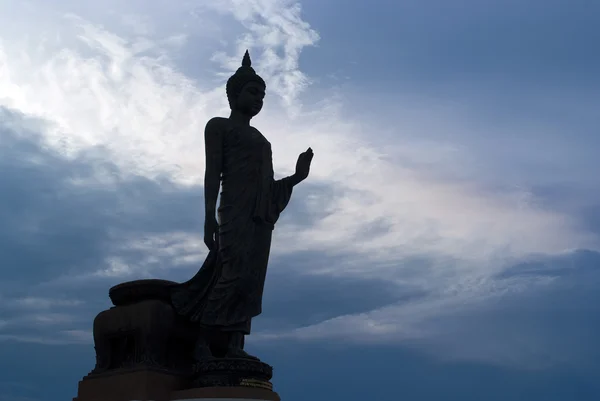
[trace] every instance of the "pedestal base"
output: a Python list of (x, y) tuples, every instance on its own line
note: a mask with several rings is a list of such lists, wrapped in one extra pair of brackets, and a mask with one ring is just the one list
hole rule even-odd
[(272, 391), (257, 388), (245, 387), (205, 387), (174, 392), (171, 396), (171, 401), (280, 401), (279, 395)]
[(79, 382), (78, 396), (72, 401), (218, 401), (280, 401), (278, 394), (270, 390), (243, 386), (235, 387), (215, 387), (191, 388), (188, 380), (181, 376), (145, 369), (135, 371), (121, 372), (110, 374), (88, 376)]
[(273, 386), (270, 382), (272, 375), (272, 366), (257, 360), (237, 358), (216, 358), (196, 363), (194, 367), (194, 372), (192, 382), (193, 387), (247, 387), (258, 388), (271, 391)]
[(230, 401), (235, 400), (280, 401), (279, 396), (273, 392), (271, 383), (272, 369), (269, 365), (254, 360), (219, 358), (194, 364), (193, 354), (195, 343), (202, 331), (200, 326), (184, 319), (176, 313), (169, 301), (170, 288), (177, 283), (160, 280), (139, 280), (121, 284), (111, 288), (109, 295), (115, 306), (98, 314), (94, 321), (93, 331), (96, 354), (96, 366), (79, 384), (77, 397), (72, 401)]
[(78, 394), (74, 401), (130, 401), (134, 400), (161, 401), (170, 401), (173, 391), (181, 390), (188, 387), (188, 381), (183, 377), (168, 373), (147, 369), (141, 369), (124, 372), (114, 372), (110, 373), (86, 376), (79, 383)]

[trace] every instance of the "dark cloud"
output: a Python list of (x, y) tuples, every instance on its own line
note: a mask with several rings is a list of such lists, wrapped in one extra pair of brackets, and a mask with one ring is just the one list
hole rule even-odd
[(266, 346), (260, 350), (261, 356), (273, 363), (276, 368), (274, 382), (283, 399), (294, 401), (308, 399), (322, 401), (333, 399), (346, 400), (364, 400), (393, 401), (401, 399), (436, 401), (473, 400), (552, 400), (561, 401), (565, 400), (594, 401), (600, 393), (600, 385), (590, 376), (580, 376), (561, 369), (531, 372), (526, 372), (475, 363), (440, 363), (436, 357), (426, 358), (419, 352), (405, 348), (384, 346), (345, 347), (330, 343), (278, 347)]
[[(395, 401), (399, 399), (415, 399), (427, 401), (453, 401), (458, 399), (468, 401), (490, 400), (565, 401), (596, 401), (600, 392), (600, 385), (589, 372), (587, 376), (559, 369), (539, 371), (521, 371), (474, 363), (441, 363), (434, 357), (424, 357), (421, 352), (404, 348), (384, 346), (348, 347), (332, 343), (313, 343), (309, 344), (273, 344), (251, 347), (266, 361), (274, 365), (274, 384), (282, 399), (297, 401), (309, 399), (317, 401), (335, 400), (360, 400)], [(9, 348), (2, 348), (0, 370), (3, 374), (3, 383), (0, 387), (0, 395), (11, 400), (59, 401), (72, 398), (76, 393), (77, 382), (93, 367), (93, 350), (88, 346), (52, 346), (17, 344)]]
[(40, 344), (10, 343), (0, 342), (0, 370), (3, 378), (0, 384), (0, 400), (31, 401), (49, 401), (70, 400), (76, 396), (78, 381), (93, 368), (94, 356), (93, 347), (88, 345), (57, 345), (49, 346)]
[[(122, 248), (127, 239), (139, 239), (176, 232), (194, 236), (202, 232), (202, 191), (199, 187), (182, 188), (165, 179), (153, 181), (140, 177), (125, 177), (101, 149), (87, 152), (71, 161), (44, 146), (38, 131), (44, 129), (44, 123), (3, 109), (0, 130), (5, 157), (0, 160), (2, 196), (0, 200), (0, 215), (4, 224), (0, 228), (0, 259), (5, 267), (1, 273), (0, 295), (5, 302), (0, 309), (0, 318), (10, 323), (1, 330), (4, 339), (19, 337), (52, 341), (63, 330), (89, 330), (94, 314), (110, 305), (106, 290), (121, 281), (147, 277), (156, 277), (182, 281), (193, 275), (202, 261), (181, 261), (176, 258), (186, 254), (185, 250), (177, 250), (148, 259), (148, 254), (168, 243), (146, 249)], [(256, 329), (296, 327), (317, 322), (344, 314), (365, 312), (388, 304), (419, 295), (413, 288), (402, 289), (375, 277), (358, 279), (307, 275), (304, 270), (320, 265), (326, 267), (356, 263), (351, 256), (300, 252), (293, 255), (273, 256), (265, 294), (265, 314), (257, 320)], [(107, 257), (118, 257), (124, 265), (143, 265), (140, 269), (114, 276), (93, 276), (89, 275), (107, 267)], [(301, 202), (293, 202), (281, 223), (306, 224), (308, 213)], [(320, 187), (306, 187), (303, 191), (320, 193), (325, 197), (334, 195)], [(107, 176), (112, 179), (107, 182), (99, 179)]]
[[(0, 135), (2, 139), (0, 217), (1, 296), (0, 319), (10, 324), (0, 329), (0, 370), (3, 380), (0, 386), (0, 398), (48, 401), (67, 399), (75, 394), (77, 381), (93, 367), (93, 346), (24, 344), (14, 339), (67, 339), (66, 330), (89, 330), (94, 314), (108, 306), (107, 289), (111, 284), (149, 274), (178, 280), (188, 279), (197, 266), (191, 262), (175, 262), (171, 256), (160, 257), (145, 270), (126, 277), (110, 277), (70, 281), (65, 279), (99, 269), (108, 255), (119, 255), (126, 263), (144, 260), (146, 250), (121, 250), (123, 238), (175, 232), (198, 233), (201, 229), (201, 188), (181, 188), (166, 180), (151, 181), (140, 177), (126, 177), (98, 151), (70, 161), (42, 146), (36, 131), (44, 124), (4, 110)], [(434, 321), (437, 337), (425, 341), (399, 345), (373, 346), (320, 343), (277, 342), (270, 344), (250, 341), (248, 345), (276, 367), (275, 383), (285, 399), (361, 399), (394, 400), (399, 397), (429, 400), (527, 399), (532, 400), (596, 400), (600, 392), (597, 379), (600, 353), (596, 340), (600, 334), (598, 286), (600, 254), (581, 250), (573, 254), (517, 265), (495, 278), (498, 282), (534, 278), (553, 278), (551, 285), (504, 296), (494, 303)], [(375, 276), (355, 278), (308, 275), (303, 272), (309, 265), (342, 266), (357, 263), (351, 256), (306, 253), (274, 256), (266, 284), (265, 313), (256, 320), (255, 330), (286, 329), (314, 323), (340, 315), (358, 313), (427, 296), (413, 288), (403, 288)], [(427, 259), (404, 261), (408, 275), (428, 266)], [(288, 213), (289, 222), (308, 214), (297, 204)], [(102, 184), (97, 177), (108, 172), (114, 177), (111, 184)], [(55, 300), (42, 307), (35, 303), (45, 299)], [(30, 296), (32, 303), (17, 300)], [(539, 362), (531, 369), (530, 360)]]
[[(0, 187), (3, 195), (0, 199), (0, 214), (3, 224), (0, 230), (0, 257), (6, 267), (2, 272), (4, 282), (23, 284), (44, 282), (66, 273), (80, 274), (100, 268), (104, 257), (116, 251), (122, 237), (133, 237), (176, 230), (192, 232), (201, 228), (201, 218), (196, 209), (201, 196), (200, 188), (180, 188), (165, 180), (153, 181), (140, 177), (124, 178), (118, 168), (107, 160), (107, 155), (100, 150), (84, 154), (73, 160), (68, 160), (45, 147), (39, 140), (39, 135), (24, 128), (14, 131), (7, 127), (7, 120), (14, 125), (26, 125), (26, 118), (4, 110), (1, 116), (5, 123), (1, 128), (3, 156), (0, 160)], [(99, 178), (100, 174), (112, 176), (112, 184), (103, 184)]]
[[(180, 188), (166, 180), (153, 181), (140, 177), (125, 177), (101, 149), (90, 151), (72, 160), (68, 160), (43, 145), (39, 132), (45, 128), (43, 123), (7, 110), (1, 110), (0, 135), (2, 139), (0, 165), (0, 222), (0, 260), (3, 267), (0, 276), (0, 297), (4, 301), (0, 311), (0, 318), (9, 321), (1, 333), (13, 335), (29, 330), (27, 334), (53, 333), (61, 324), (40, 323), (38, 313), (65, 313), (63, 328), (81, 325), (82, 314), (88, 321), (99, 308), (108, 305), (107, 291), (109, 286), (121, 281), (121, 277), (88, 277), (93, 272), (107, 267), (107, 257), (117, 256), (126, 264), (136, 265), (144, 258), (144, 251), (123, 249), (126, 240), (170, 232), (197, 232), (201, 226), (201, 216), (198, 212), (201, 193), (199, 188)], [(36, 298), (42, 303), (46, 300), (81, 300), (79, 304), (69, 307), (59, 304), (41, 311), (34, 300), (33, 304), (23, 305), (11, 302), (20, 298)], [(137, 277), (174, 266), (169, 256), (147, 263), (143, 271), (133, 272)], [(101, 181), (100, 176), (110, 176), (112, 183)]]
[[(591, 51), (600, 32), (595, 17), (600, 11), (600, 7), (596, 2), (580, 1), (569, 3), (564, 1), (514, 0), (499, 2), (470, 0), (461, 2), (460, 6), (441, 0), (376, 2), (366, 9), (357, 1), (305, 4), (306, 17), (322, 36), (319, 48), (306, 49), (305, 69), (311, 76), (323, 76), (323, 70), (329, 72), (341, 69), (355, 81), (384, 89), (402, 81), (402, 87), (416, 84), (420, 87), (458, 82), (469, 85), (476, 81), (480, 84), (489, 84), (500, 90), (508, 82), (539, 88), (551, 82), (559, 87), (574, 85), (587, 90), (600, 84), (596, 72), (600, 67), (600, 56)], [(364, 25), (377, 20), (377, 29), (355, 29)], [(337, 20), (344, 23), (330, 23)]]
[(436, 334), (431, 341), (425, 341), (421, 348), (434, 355), (437, 351), (442, 359), (481, 361), (517, 369), (537, 370), (562, 369), (570, 374), (598, 378), (600, 350), (596, 339), (600, 336), (600, 296), (598, 292), (600, 285), (600, 254), (592, 251), (582, 250), (559, 257), (544, 258), (526, 263), (520, 263), (497, 276), (495, 284), (501, 288), (509, 281), (516, 290), (510, 291), (490, 302), (437, 319), (434, 323)]
[(561, 284), (579, 281), (583, 284), (591, 280), (596, 283), (596, 279), (600, 279), (600, 253), (588, 250), (578, 250), (561, 256), (538, 258), (534, 260), (520, 263), (502, 272), (497, 277), (501, 279), (523, 276), (546, 276), (558, 278)]
[[(342, 315), (364, 313), (395, 303), (406, 302), (424, 295), (421, 291), (411, 288), (402, 288), (395, 284), (382, 279), (370, 278), (360, 278), (332, 277), (328, 275), (307, 275), (299, 274), (297, 270), (285, 271), (285, 267), (294, 268), (294, 256), (276, 261), (281, 268), (270, 272), (267, 280), (264, 304), (264, 312), (256, 321), (255, 329), (259, 331), (264, 330), (272, 330), (276, 331), (310, 325)], [(314, 256), (313, 263), (323, 262), (324, 257)]]

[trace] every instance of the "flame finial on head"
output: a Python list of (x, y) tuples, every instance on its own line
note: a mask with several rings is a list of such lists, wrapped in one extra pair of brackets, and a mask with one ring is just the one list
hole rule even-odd
[(246, 50), (244, 55), (243, 58), (242, 63), (242, 67), (251, 67), (251, 61), (250, 57), (249, 52), (250, 51)]

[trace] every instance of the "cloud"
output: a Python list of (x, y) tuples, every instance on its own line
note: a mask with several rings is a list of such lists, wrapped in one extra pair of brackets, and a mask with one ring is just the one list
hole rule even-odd
[[(301, 246), (316, 249), (360, 248), (364, 253), (386, 255), (387, 259), (423, 253), (435, 253), (450, 257), (488, 259), (501, 252), (513, 256), (590, 246), (594, 239), (578, 229), (568, 216), (529, 205), (522, 206), (520, 190), (501, 194), (488, 192), (478, 186), (439, 178), (433, 173), (423, 173), (402, 162), (402, 155), (389, 153), (369, 143), (359, 119), (344, 120), (334, 98), (303, 112), (297, 118), (275, 117), (276, 104), (258, 121), (274, 144), (276, 169), (282, 173), (289, 173), (297, 154), (311, 144), (316, 152), (313, 180), (333, 185), (335, 195), (316, 193), (309, 195), (312, 213), (327, 213), (311, 227), (298, 233)], [(70, 158), (95, 145), (106, 148), (108, 157), (125, 174), (141, 175), (151, 178), (162, 176), (190, 185), (201, 181), (203, 168), (202, 129), (209, 117), (226, 112), (226, 101), (221, 85), (204, 90), (178, 71), (176, 66), (159, 51), (155, 41), (147, 40), (148, 48), (141, 53), (135, 51), (136, 40), (125, 39), (81, 19), (71, 17), (64, 21), (69, 34), (79, 37), (78, 44), (60, 42), (22, 58), (24, 43), (4, 43), (4, 72), (0, 92), (5, 93), (7, 106), (48, 120), (55, 124), (44, 136), (46, 143)], [(261, 53), (257, 60), (274, 66), (266, 69), (275, 93), (284, 100), (284, 109), (290, 105), (285, 102), (306, 88), (302, 85), (287, 86), (276, 79), (277, 75), (297, 72), (300, 50), (318, 40), (315, 32), (301, 19), (298, 6), (288, 2), (250, 3), (239, 9), (236, 2), (221, 4), (219, 12), (230, 11), (254, 37), (266, 27), (280, 33), (276, 42), (260, 44), (271, 52), (278, 46), (285, 48), (285, 57), (272, 59)], [(394, 148), (410, 149), (413, 155), (436, 154), (436, 141), (421, 149), (410, 143), (398, 141)], [(374, 237), (365, 238), (363, 233), (373, 225), (382, 227)]]
[[(266, 75), (272, 98), (256, 123), (273, 144), (277, 175), (291, 174), (297, 154), (311, 146), (316, 154), (310, 179), (295, 191), (294, 198), (277, 228), (273, 248), (271, 293), (266, 296), (265, 316), (258, 327), (266, 337), (279, 334), (274, 329), (278, 323), (292, 330), (282, 336), (302, 339), (344, 338), (356, 341), (411, 342), (449, 333), (431, 322), (457, 317), (515, 294), (523, 294), (553, 285), (552, 277), (500, 277), (511, 266), (536, 255), (555, 255), (582, 248), (597, 249), (597, 236), (571, 210), (546, 203), (532, 185), (537, 176), (521, 166), (511, 172), (525, 176), (522, 181), (502, 180), (506, 159), (482, 151), (481, 143), (467, 140), (497, 133), (477, 112), (453, 107), (452, 99), (426, 99), (410, 94), (373, 116), (357, 113), (354, 95), (343, 88), (310, 87), (311, 79), (299, 68), (302, 51), (320, 40), (316, 31), (304, 20), (296, 3), (275, 1), (200, 3), (170, 11), (169, 17), (181, 13), (199, 21), (232, 21), (232, 31), (223, 32), (223, 42), (199, 40), (197, 30), (156, 22), (156, 17), (127, 14), (122, 26), (106, 25), (69, 14), (53, 13), (43, 18), (43, 30), (32, 26), (26, 41), (4, 27), (0, 44), (0, 103), (3, 109), (2, 149), (11, 149), (2, 161), (2, 186), (11, 196), (1, 198), (3, 230), (0, 252), (14, 269), (3, 272), (2, 297), (46, 312), (45, 325), (40, 332), (26, 332), (27, 325), (40, 320), (32, 313), (18, 331), (3, 332), (4, 339), (57, 342), (90, 340), (83, 322), (108, 305), (106, 288), (120, 281), (150, 276), (182, 280), (189, 278), (206, 253), (201, 241), (202, 218), (203, 126), (210, 117), (228, 113), (223, 79), (237, 67), (242, 49), (251, 48), (257, 71)], [(367, 91), (360, 93), (365, 109), (387, 100)], [(181, 54), (192, 45), (207, 58), (193, 64)], [(19, 323), (6, 307), (3, 330)], [(519, 161), (534, 153), (534, 144), (524, 142)], [(285, 285), (293, 276), (298, 299), (291, 299)]]
[[(319, 35), (307, 22), (302, 19), (300, 4), (295, 1), (283, 0), (254, 0), (248, 1), (229, 0), (216, 3), (211, 1), (206, 6), (217, 10), (221, 13), (230, 14), (245, 27), (245, 34), (237, 40), (236, 47), (237, 51), (235, 56), (229, 57), (223, 52), (218, 52), (213, 56), (213, 60), (221, 63), (223, 67), (232, 72), (239, 67), (239, 55), (246, 49), (260, 48), (258, 60), (256, 67), (260, 74), (268, 78), (269, 86), (275, 94), (281, 97), (288, 111), (296, 115), (301, 111), (296, 108), (298, 96), (310, 84), (310, 80), (299, 68), (299, 59), (301, 51), (306, 47), (315, 45), (319, 39)], [(231, 74), (223, 73), (224, 78)]]
[[(0, 134), (5, 152), (0, 164), (3, 174), (0, 178), (0, 185), (4, 194), (0, 201), (0, 217), (2, 221), (0, 257), (4, 264), (0, 286), (0, 334), (2, 339), (35, 342), (65, 343), (82, 341), (95, 314), (108, 306), (107, 288), (128, 277), (152, 276), (174, 267), (189, 267), (200, 259), (193, 235), (201, 226), (200, 218), (190, 217), (200, 194), (198, 189), (175, 186), (171, 183), (158, 183), (144, 178), (124, 179), (118, 168), (108, 161), (102, 149), (90, 150), (72, 159), (65, 158), (55, 150), (45, 147), (39, 133), (47, 126), (46, 122), (2, 109)], [(152, 242), (152, 252), (146, 247), (138, 245)], [(173, 206), (183, 214), (173, 214)]]
[[(137, 259), (148, 268), (154, 263), (161, 263), (170, 258), (187, 258), (186, 251), (196, 255), (198, 244), (193, 235), (201, 226), (201, 216), (194, 217), (194, 206), (201, 193), (198, 188), (182, 187), (164, 180), (153, 181), (143, 177), (129, 177), (106, 158), (106, 153), (100, 148), (88, 150), (72, 159), (64, 158), (58, 151), (44, 147), (40, 134), (26, 127), (44, 127), (43, 121), (35, 120), (0, 109), (3, 122), (2, 133), (4, 149), (11, 149), (0, 162), (5, 173), (0, 179), (7, 195), (2, 198), (2, 217), (5, 224), (2, 233), (4, 239), (2, 251), (11, 266), (26, 266), (35, 270), (11, 269), (4, 273), (7, 279), (27, 280), (32, 277), (40, 283), (64, 274), (73, 275), (75, 271), (85, 272), (94, 266), (102, 271), (102, 259), (107, 258), (107, 269), (114, 257)], [(42, 296), (22, 299), (21, 304), (39, 307), (46, 302)], [(146, 260), (139, 260), (139, 254), (146, 254)], [(172, 213), (175, 207), (181, 214)]]
[[(12, 151), (1, 161), (4, 172), (2, 185), (12, 196), (3, 198), (4, 243), (3, 260), (12, 260), (12, 268), (3, 273), (2, 298), (0, 339), (45, 344), (90, 343), (89, 325), (96, 313), (108, 306), (107, 288), (125, 279), (156, 277), (186, 280), (206, 254), (200, 236), (201, 216), (194, 212), (201, 197), (201, 188), (175, 184), (167, 180), (153, 180), (125, 175), (105, 158), (103, 150), (88, 151), (76, 158), (66, 158), (57, 151), (44, 147), (40, 134), (48, 123), (3, 110), (3, 146)], [(385, 264), (342, 250), (330, 254), (324, 251), (302, 251), (276, 252), (272, 260), (265, 298), (265, 313), (255, 322), (256, 340), (273, 337), (306, 340), (339, 339), (354, 342), (409, 344), (420, 341), (426, 350), (441, 349), (438, 358), (460, 357), (494, 362), (531, 364), (530, 359), (522, 360), (506, 350), (521, 350), (513, 344), (506, 344), (507, 349), (489, 348), (494, 341), (447, 342), (468, 337), (469, 325), (456, 323), (485, 312), (489, 305), (553, 284), (552, 270), (536, 268), (532, 276), (522, 267), (479, 272), (459, 261), (437, 261), (433, 257), (407, 258)], [(290, 209), (289, 226), (314, 226), (310, 206)], [(324, 188), (317, 186), (307, 192), (328, 193)], [(357, 273), (366, 270), (365, 265), (374, 267), (370, 275)], [(582, 263), (562, 256), (576, 266)]]
[(294, 340), (302, 342), (328, 341), (353, 343), (392, 344), (414, 348), (445, 361), (465, 361), (532, 370), (560, 367), (583, 372), (594, 363), (598, 349), (595, 345), (595, 339), (600, 331), (600, 326), (594, 317), (598, 314), (597, 286), (600, 282), (600, 253), (587, 251), (578, 251), (564, 256), (543, 258), (515, 266), (505, 271), (496, 279), (468, 287), (467, 283), (461, 288), (449, 288), (444, 294), (428, 293), (407, 301), (396, 302), (364, 312), (342, 315), (300, 328), (289, 328), (280, 332), (261, 333), (255, 340)]

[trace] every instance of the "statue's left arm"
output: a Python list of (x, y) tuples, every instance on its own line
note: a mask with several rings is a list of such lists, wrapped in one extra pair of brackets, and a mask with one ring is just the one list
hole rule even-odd
[(271, 191), (271, 213), (273, 217), (278, 218), (281, 213), (285, 208), (289, 202), (291, 198), (293, 190), (294, 185), (298, 183), (293, 175), (288, 177), (281, 179), (273, 181)]
[(272, 213), (278, 217), (288, 204), (292, 194), (293, 187), (301, 182), (308, 177), (309, 172), (312, 159), (314, 155), (312, 150), (310, 147), (308, 150), (300, 154), (296, 166), (296, 172), (292, 175), (282, 179), (274, 181), (272, 187), (272, 197), (271, 199)]

